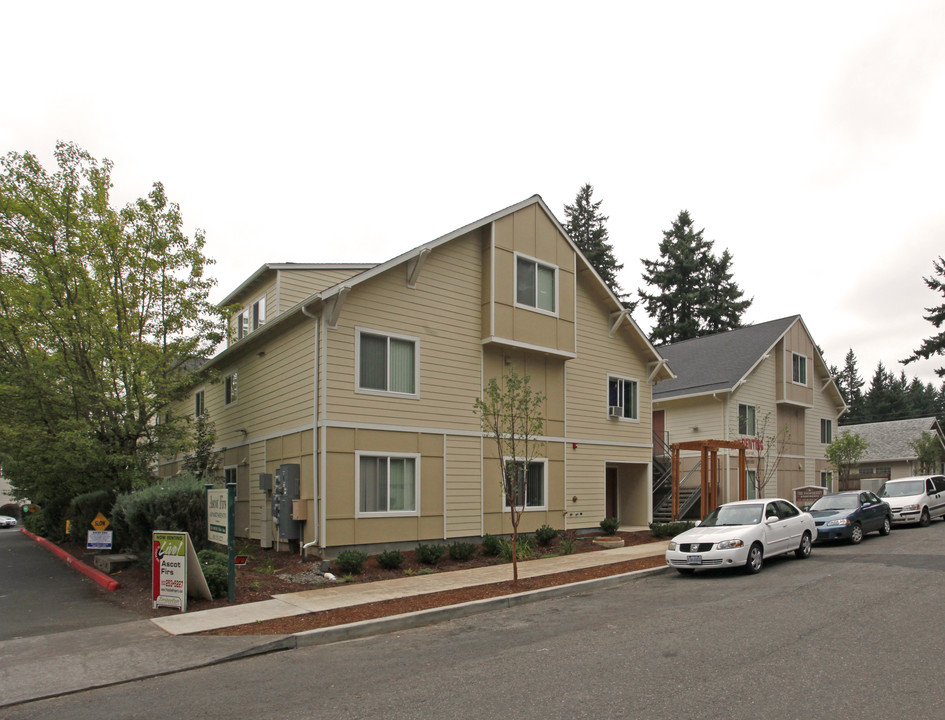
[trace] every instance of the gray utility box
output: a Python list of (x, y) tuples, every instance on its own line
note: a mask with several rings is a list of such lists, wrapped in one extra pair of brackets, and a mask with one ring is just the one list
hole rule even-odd
[(296, 540), (300, 538), (301, 532), (300, 523), (292, 518), (293, 500), (298, 500), (300, 496), (300, 465), (291, 463), (280, 465), (275, 471), (273, 481), (272, 510), (273, 520), (277, 527), (279, 540)]

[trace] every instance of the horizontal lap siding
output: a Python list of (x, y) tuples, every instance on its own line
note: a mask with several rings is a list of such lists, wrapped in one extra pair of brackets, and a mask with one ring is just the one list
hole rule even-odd
[(283, 312), (312, 295), (336, 284), (348, 279), (362, 270), (327, 269), (283, 270), (279, 271), (279, 296), (280, 311)]
[(266, 472), (266, 463), (265, 442), (257, 442), (250, 445), (249, 459), (250, 475), (249, 491), (250, 533), (249, 537), (253, 539), (260, 539), (264, 522), (271, 522), (271, 517), (267, 517), (265, 510), (265, 492), (259, 488), (259, 474)]
[[(336, 329), (327, 331), (327, 420), (396, 425), (478, 430), (478, 424), (472, 411), (473, 401), (480, 395), (481, 355), (480, 329), (481, 249), (478, 239), (471, 236), (454, 241), (434, 250), (424, 265), (415, 290), (407, 288), (405, 266), (398, 266), (379, 276), (356, 286), (347, 297)], [(418, 337), (420, 342), (420, 400), (355, 393), (355, 327)]]
[(479, 438), (454, 436), (448, 436), (446, 455), (446, 538), (480, 536), (482, 523), (482, 467), (481, 442)]

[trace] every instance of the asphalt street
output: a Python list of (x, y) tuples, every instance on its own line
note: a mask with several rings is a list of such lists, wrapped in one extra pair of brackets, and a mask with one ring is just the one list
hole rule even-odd
[(945, 522), (930, 527), (897, 529), (886, 539), (870, 534), (861, 545), (816, 546), (810, 559), (773, 558), (757, 576), (725, 571), (683, 577), (667, 570), (618, 587), (447, 622), (441, 625), (326, 646), (304, 648), (8, 708), (6, 718), (147, 718), (161, 716), (256, 718), (315, 717), (350, 718), (638, 718), (676, 720), (685, 717), (735, 719), (871, 716), (945, 718), (945, 698), (940, 677), (942, 595), (945, 588)]
[(104, 601), (102, 596), (106, 591), (97, 584), (74, 570), (18, 530), (19, 529), (0, 529), (0, 641), (95, 627), (141, 619), (139, 616)]

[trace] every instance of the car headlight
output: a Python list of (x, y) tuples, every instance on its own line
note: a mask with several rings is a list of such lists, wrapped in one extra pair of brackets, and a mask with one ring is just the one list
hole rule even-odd
[(902, 509), (904, 511), (918, 511), (921, 507), (917, 504), (911, 504), (909, 505), (904, 505)]
[(677, 550), (677, 543), (674, 541), (670, 541), (668, 546), (668, 550), (673, 551)]
[(839, 519), (831, 520), (825, 523), (826, 526), (839, 526), (850, 525), (850, 520), (843, 518), (845, 519)]
[(744, 546), (743, 540), (739, 539), (730, 539), (732, 540), (727, 540), (717, 543), (717, 549), (721, 550), (739, 548)]

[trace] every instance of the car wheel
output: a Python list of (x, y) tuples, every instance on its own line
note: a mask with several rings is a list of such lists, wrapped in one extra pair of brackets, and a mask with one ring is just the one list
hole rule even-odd
[(676, 568), (677, 572), (682, 575), (693, 575), (695, 571), (691, 568)]
[(761, 545), (755, 542), (750, 548), (745, 566), (745, 571), (750, 574), (756, 574), (761, 571), (763, 564), (763, 549)]
[(807, 532), (805, 532), (802, 537), (799, 547), (795, 551), (795, 556), (799, 559), (805, 559), (810, 556), (812, 547), (811, 535)]
[(883, 524), (879, 532), (883, 536), (889, 536), (891, 529), (891, 522), (889, 517), (885, 517), (883, 523)]
[(850, 540), (850, 544), (858, 544), (862, 541), (863, 537), (863, 533), (862, 526), (858, 523), (854, 523), (851, 533)]
[(923, 508), (920, 516), (919, 523), (920, 527), (927, 527), (930, 523), (930, 517), (929, 512), (927, 508)]

